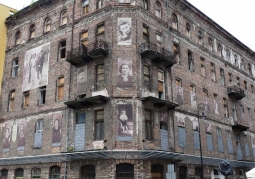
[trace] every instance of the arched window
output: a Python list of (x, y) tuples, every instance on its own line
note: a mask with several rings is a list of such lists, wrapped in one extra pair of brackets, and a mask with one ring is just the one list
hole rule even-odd
[(217, 49), (218, 52), (220, 57), (222, 56), (222, 48), (220, 44), (218, 44)]
[(121, 179), (134, 178), (134, 165), (126, 163), (122, 163), (117, 165), (116, 166), (116, 179)]
[(245, 70), (245, 63), (243, 59), (241, 61), (241, 68), (244, 72)]
[(156, 8), (155, 13), (155, 15), (159, 18), (163, 17), (162, 16), (162, 8), (160, 2), (157, 1), (155, 5), (155, 10)]
[(151, 179), (163, 179), (164, 173), (164, 166), (159, 164), (154, 164), (152, 165), (151, 166)]
[(60, 179), (60, 167), (58, 166), (54, 166), (50, 167), (50, 179)]
[(187, 179), (187, 167), (185, 166), (180, 166), (179, 169), (179, 179)]
[(209, 36), (208, 41), (208, 46), (210, 51), (214, 50), (213, 49), (213, 42), (211, 38)]
[(143, 8), (147, 10), (148, 10), (148, 0), (143, 0)]
[(32, 39), (35, 37), (35, 26), (33, 23), (30, 27), (29, 32), (29, 38)]
[(4, 169), (0, 170), (0, 178), (3, 179), (7, 179), (8, 175), (8, 170), (7, 169)]
[(31, 172), (31, 178), (34, 179), (40, 179), (41, 177), (41, 169), (39, 168), (33, 168)]
[(191, 27), (189, 23), (187, 21), (186, 26), (186, 36), (190, 37), (190, 35)]
[(97, 5), (97, 9), (99, 9), (103, 7), (103, 0), (98, 0)]
[(227, 48), (226, 53), (226, 61), (230, 62), (230, 52)]
[(201, 167), (196, 167), (195, 170), (195, 175), (196, 179), (198, 179), (202, 178), (201, 175), (202, 177), (202, 172)]
[(96, 176), (95, 171), (95, 166), (93, 165), (86, 165), (82, 167), (81, 166), (80, 175), (81, 173), (81, 178), (84, 179), (95, 179), (95, 174)]
[(67, 24), (67, 10), (63, 10), (61, 13), (61, 25), (63, 25)]
[(51, 29), (51, 19), (50, 18), (46, 18), (44, 24), (44, 31), (45, 33), (50, 31)]
[(178, 20), (176, 14), (173, 13), (172, 16), (171, 21), (172, 19), (172, 28), (176, 30), (178, 29)]
[(23, 179), (24, 171), (22, 168), (19, 168), (15, 170), (15, 179)]
[(83, 0), (82, 3), (82, 10), (83, 14), (88, 14), (89, 12), (89, 0)]
[(234, 56), (234, 63), (236, 67), (239, 67), (238, 60), (238, 58), (236, 54)]
[(15, 45), (17, 45), (21, 43), (21, 35), (20, 31), (17, 31), (15, 35)]

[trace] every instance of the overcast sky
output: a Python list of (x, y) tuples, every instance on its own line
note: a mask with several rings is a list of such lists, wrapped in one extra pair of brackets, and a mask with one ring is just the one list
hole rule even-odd
[[(243, 43), (254, 51), (255, 51), (255, 9), (254, 11), (255, 4), (255, 0), (188, 0), (189, 2), (217, 23)], [(32, 0), (0, 0), (0, 3), (11, 7), (19, 10), (31, 4)]]

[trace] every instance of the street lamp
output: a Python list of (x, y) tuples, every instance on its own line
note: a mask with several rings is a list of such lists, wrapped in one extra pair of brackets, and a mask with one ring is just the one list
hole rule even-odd
[(201, 178), (204, 179), (203, 165), (202, 150), (201, 140), (200, 125), (200, 112), (202, 112), (202, 118), (204, 118), (204, 114), (205, 106), (203, 103), (199, 103), (201, 104), (198, 104), (198, 120), (199, 134), (200, 149), (201, 168)]

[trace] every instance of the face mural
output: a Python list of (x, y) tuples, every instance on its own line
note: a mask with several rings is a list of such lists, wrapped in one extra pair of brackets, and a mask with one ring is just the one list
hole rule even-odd
[(191, 108), (195, 110), (197, 110), (197, 104), (196, 97), (196, 93), (191, 91), (190, 90), (191, 100)]
[(118, 68), (119, 70), (117, 82), (117, 87), (122, 88), (131, 88), (132, 86), (132, 59), (130, 58), (119, 58), (118, 61)]
[(185, 121), (184, 117), (180, 117), (180, 115), (177, 120), (178, 126), (183, 127), (185, 127)]
[(52, 146), (60, 146), (61, 140), (61, 133), (62, 117), (62, 113), (56, 113), (58, 114), (54, 114), (53, 117), (53, 121), (52, 126), (53, 130), (52, 137)]
[(118, 137), (120, 140), (124, 140), (133, 139), (133, 114), (132, 105), (130, 104), (122, 104), (118, 105), (118, 122), (119, 126), (118, 131)]
[(176, 99), (178, 104), (183, 104), (183, 88), (179, 86), (177, 86), (176, 89)]
[(3, 144), (2, 142), (3, 149), (6, 149), (10, 147), (11, 135), (11, 125), (12, 124), (9, 123), (5, 124), (5, 125), (2, 136), (3, 136)]
[(205, 112), (209, 112), (210, 110), (209, 102), (209, 98), (208, 97), (204, 97), (205, 111)]
[(131, 26), (131, 18), (118, 18), (118, 32), (117, 39), (118, 45), (131, 45), (132, 43)]
[(215, 114), (218, 115), (219, 115), (219, 108), (218, 103), (215, 99), (214, 101)]
[(45, 44), (30, 50), (26, 52), (25, 57), (24, 64), (23, 77), (22, 92), (32, 89), (47, 85), (48, 83), (48, 77), (49, 61), (50, 47), (50, 43), (46, 43), (48, 44)]
[(26, 128), (27, 124), (25, 120), (21, 120), (19, 123), (18, 128), (17, 139), (18, 137), (18, 147), (23, 147), (25, 146), (26, 138)]
[(78, 68), (77, 75), (77, 95), (86, 94), (87, 80), (87, 66), (82, 67)]
[(161, 112), (158, 114), (160, 114), (159, 118), (160, 116), (160, 121), (162, 121), (166, 123), (168, 122), (168, 113), (166, 110), (165, 112)]
[(211, 124), (207, 123), (206, 125), (205, 123), (205, 127), (206, 133), (212, 133), (212, 131)]

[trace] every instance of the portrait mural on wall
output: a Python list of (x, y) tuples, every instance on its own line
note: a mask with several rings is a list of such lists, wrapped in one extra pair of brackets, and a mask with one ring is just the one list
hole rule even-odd
[(199, 131), (197, 130), (199, 130), (198, 121), (199, 120), (193, 120), (192, 122), (193, 126), (193, 130)]
[(78, 68), (77, 73), (77, 95), (86, 94), (87, 80), (87, 66), (82, 67)]
[(207, 123), (205, 125), (205, 129), (206, 133), (212, 133), (212, 131), (211, 124)]
[(196, 93), (192, 91), (190, 91), (191, 99), (191, 108), (195, 110), (197, 110), (197, 104), (196, 97)]
[(215, 114), (218, 115), (219, 115), (219, 108), (218, 103), (215, 99), (214, 101)]
[(179, 86), (176, 86), (176, 99), (178, 104), (183, 104), (183, 88)]
[(2, 145), (3, 149), (9, 148), (10, 147), (11, 137), (12, 128), (10, 127), (12, 127), (11, 123), (6, 123), (2, 134), (3, 138), (3, 142)]
[(118, 107), (118, 137), (132, 137), (133, 139), (133, 115), (132, 104), (119, 104)]
[(48, 76), (49, 62), (50, 46), (50, 42), (30, 50), (25, 53), (24, 67), (23, 74), (23, 79), (22, 90), (23, 92), (29, 90), (43, 86), (46, 86), (48, 83)]
[(168, 122), (168, 112), (166, 111), (162, 112), (159, 113), (160, 116), (158, 117), (160, 117), (160, 121), (162, 121), (166, 123)]
[(61, 113), (57, 113), (53, 115), (53, 121), (52, 126), (53, 130), (52, 137), (52, 146), (60, 146), (61, 140), (61, 133), (62, 117), (62, 111)]
[(205, 111), (208, 112), (210, 111), (209, 100), (209, 98), (208, 97), (204, 97), (204, 99)]
[(26, 131), (27, 123), (25, 119), (22, 120), (21, 119), (18, 125), (18, 131), (17, 135), (18, 143), (18, 147), (22, 147), (25, 146), (26, 138)]
[(131, 23), (131, 18), (118, 18), (117, 27), (118, 25), (117, 30), (118, 34), (117, 35), (117, 39), (118, 45), (130, 45), (132, 44)]
[(130, 58), (118, 58), (118, 72), (117, 87), (122, 88), (131, 88), (132, 86), (132, 59)]
[(185, 118), (183, 117), (178, 116), (177, 121), (178, 126), (183, 127), (185, 127)]

